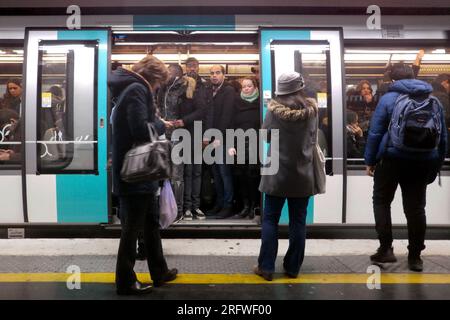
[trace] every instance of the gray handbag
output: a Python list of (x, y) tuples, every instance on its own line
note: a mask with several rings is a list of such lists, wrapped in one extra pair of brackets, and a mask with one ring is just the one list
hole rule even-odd
[(315, 194), (322, 194), (326, 192), (326, 180), (325, 163), (326, 159), (318, 143), (318, 125), (317, 127), (317, 132), (316, 143), (313, 149), (313, 157), (314, 177), (315, 183), (314, 188)]
[(121, 170), (121, 177), (124, 182), (133, 183), (156, 181), (170, 178), (172, 174), (172, 166), (171, 155), (172, 145), (170, 141), (166, 140), (158, 140), (156, 131), (152, 125), (148, 123), (150, 142), (148, 142), (135, 146), (126, 153)]

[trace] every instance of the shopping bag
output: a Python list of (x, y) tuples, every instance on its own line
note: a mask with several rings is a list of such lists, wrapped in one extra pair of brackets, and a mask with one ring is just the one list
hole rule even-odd
[(170, 182), (169, 180), (165, 180), (162, 189), (160, 193), (159, 203), (160, 211), (160, 218), (159, 220), (161, 229), (165, 229), (169, 227), (176, 219), (177, 215), (177, 206)]

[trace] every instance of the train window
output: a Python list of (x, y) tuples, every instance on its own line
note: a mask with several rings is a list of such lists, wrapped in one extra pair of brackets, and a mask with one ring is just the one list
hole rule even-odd
[(23, 48), (9, 45), (4, 46), (0, 44), (0, 169), (13, 169), (20, 166), (21, 162), (21, 123), (22, 101), (22, 75), (23, 53)]
[[(282, 73), (294, 70), (302, 74), (305, 81), (305, 87), (304, 92), (307, 97), (315, 99), (319, 109), (319, 137), (318, 141), (326, 157), (331, 157), (332, 153), (332, 142), (331, 113), (332, 107), (331, 103), (330, 66), (329, 45), (327, 41), (274, 41), (272, 44), (272, 52), (274, 64), (274, 72), (272, 72), (272, 88), (276, 89), (276, 80)], [(327, 172), (331, 171), (331, 162), (327, 162)]]
[(97, 75), (96, 66), (97, 43), (90, 41), (65, 43), (50, 41), (45, 41), (40, 44), (39, 49), (37, 123), (37, 166), (39, 173), (71, 173), (80, 172), (85, 173), (96, 172), (97, 161), (96, 98), (96, 79)]
[(440, 99), (447, 117), (446, 122), (448, 127), (450, 127), (449, 87), (438, 83), (443, 74), (450, 74), (450, 49), (441, 47), (413, 48), (392, 48), (387, 49), (360, 47), (362, 48), (353, 47), (345, 49), (346, 97), (346, 121), (347, 143), (347, 165), (359, 167), (364, 164), (364, 151), (371, 119), (374, 111), (380, 98), (387, 90), (390, 80), (385, 72), (388, 64), (402, 62), (411, 66), (417, 79), (430, 83), (434, 89), (433, 94)]

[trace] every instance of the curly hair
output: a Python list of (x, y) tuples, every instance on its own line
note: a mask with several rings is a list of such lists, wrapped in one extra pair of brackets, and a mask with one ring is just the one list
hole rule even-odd
[(370, 92), (373, 93), (373, 90), (369, 81), (367, 80), (361, 80), (358, 84), (356, 88), (357, 93), (360, 94), (362, 90), (364, 84), (367, 84), (369, 87)]

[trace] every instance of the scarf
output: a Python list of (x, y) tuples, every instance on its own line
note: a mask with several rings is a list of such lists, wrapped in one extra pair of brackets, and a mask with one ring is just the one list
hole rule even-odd
[(254, 92), (252, 94), (248, 95), (245, 95), (242, 91), (240, 95), (242, 99), (250, 103), (254, 101), (259, 98), (259, 91), (257, 87)]

